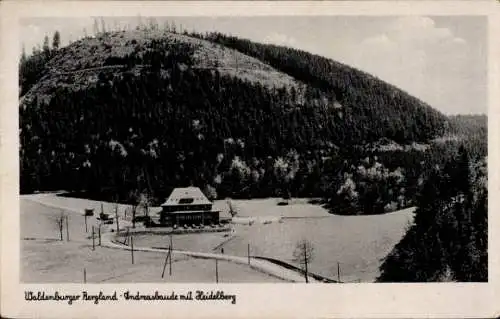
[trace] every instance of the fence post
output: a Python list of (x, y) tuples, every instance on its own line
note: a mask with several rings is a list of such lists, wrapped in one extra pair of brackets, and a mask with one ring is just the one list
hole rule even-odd
[(69, 231), (69, 227), (68, 216), (66, 216), (66, 229), (67, 241), (70, 241)]
[(85, 232), (87, 233), (88, 232), (87, 221), (87, 216), (88, 218), (87, 213), (85, 210), (85, 217), (84, 215), (85, 219), (84, 217), (85, 221)]
[(86, 283), (86, 268), (83, 269), (84, 283)]
[(161, 278), (164, 278), (164, 275), (167, 263), (170, 256), (171, 250), (170, 252), (170, 248), (169, 250), (165, 259), (165, 260), (164, 264)]
[(118, 207), (116, 203), (115, 210), (116, 223), (117, 231), (117, 235), (119, 232), (119, 222), (118, 211)]
[(95, 237), (94, 226), (92, 226), (92, 249), (95, 250)]
[(248, 263), (250, 266), (250, 243), (248, 243), (247, 248)]
[(131, 259), (133, 265), (134, 263), (134, 251), (133, 240), (133, 236), (130, 236), (131, 252)]
[(62, 213), (60, 217), (58, 217), (58, 224), (60, 236), (60, 241), (63, 241), (63, 236), (64, 220), (64, 215), (63, 217)]
[(173, 275), (172, 274), (172, 255), (173, 257), (172, 247), (170, 247), (169, 252), (169, 276)]
[(337, 271), (338, 279), (338, 283), (340, 283), (340, 265), (338, 261), (337, 264)]
[(216, 277), (216, 283), (218, 283), (218, 261), (219, 260), (215, 259), (215, 263)]

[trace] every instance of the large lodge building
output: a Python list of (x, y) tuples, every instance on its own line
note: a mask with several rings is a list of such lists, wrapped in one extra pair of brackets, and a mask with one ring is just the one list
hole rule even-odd
[(178, 188), (174, 189), (166, 201), (161, 205), (162, 209), (160, 213), (160, 224), (163, 226), (171, 226), (176, 225), (180, 226), (185, 225), (202, 225), (219, 224), (219, 212), (212, 209), (212, 204), (199, 188), (195, 187), (187, 187), (185, 188)]

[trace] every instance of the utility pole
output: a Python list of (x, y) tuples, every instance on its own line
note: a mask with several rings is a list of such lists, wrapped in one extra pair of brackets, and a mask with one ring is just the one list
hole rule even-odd
[[(165, 269), (166, 269), (167, 262), (169, 259), (170, 258), (171, 260), (171, 251), (170, 248), (165, 259), (164, 265), (161, 278), (164, 278)], [(171, 267), (170, 269), (170, 276), (171, 274)]]
[(172, 235), (170, 235), (170, 249), (169, 247), (170, 252), (169, 267), (169, 274), (171, 277), (172, 273), (172, 264), (173, 248), (173, 244)]
[(85, 219), (84, 217), (85, 221), (85, 228), (86, 234), (88, 232), (87, 221), (87, 216), (88, 218), (86, 211), (85, 214)]
[(115, 213), (116, 221), (117, 235), (119, 232), (119, 223), (118, 210), (118, 206), (119, 205), (115, 204)]
[(64, 215), (61, 213), (60, 217), (58, 217), (58, 224), (60, 236), (60, 240), (63, 241), (63, 235), (64, 219)]
[(337, 263), (337, 269), (338, 281), (340, 284), (340, 265), (338, 261)]
[(169, 253), (169, 274), (171, 277), (172, 273), (172, 258), (173, 254), (172, 256), (173, 252), (172, 254), (172, 249), (170, 246)]
[(215, 259), (215, 263), (216, 277), (216, 283), (218, 283), (218, 261), (219, 260)]
[(305, 270), (305, 277), (306, 283), (309, 283), (308, 276), (308, 260), (306, 246), (306, 242), (304, 242), (304, 254)]
[(68, 216), (66, 216), (66, 233), (67, 241), (70, 241), (69, 230), (69, 226), (68, 228), (69, 223), (68, 220)]
[(131, 250), (131, 259), (133, 265), (134, 263), (134, 251), (133, 240), (133, 236), (130, 236)]
[(95, 237), (94, 226), (92, 226), (92, 250), (95, 250)]
[(101, 224), (99, 224), (98, 230), (99, 246), (101, 246)]

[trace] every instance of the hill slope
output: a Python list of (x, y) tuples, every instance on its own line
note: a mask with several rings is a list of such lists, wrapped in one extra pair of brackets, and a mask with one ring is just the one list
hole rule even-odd
[(188, 54), (183, 55), (185, 60), (180, 59), (175, 62), (187, 65), (194, 69), (206, 69), (217, 70), (223, 75), (231, 75), (252, 82), (257, 82), (263, 85), (281, 87), (298, 87), (299, 83), (289, 76), (272, 68), (256, 59), (227, 48), (209, 42), (184, 35), (158, 30), (150, 30), (146, 32), (138, 30), (102, 34), (95, 38), (89, 37), (63, 48), (51, 59), (45, 65), (44, 74), (24, 97), (30, 99), (35, 94), (39, 96), (42, 94), (50, 96), (50, 89), (59, 84), (71, 86), (73, 90), (84, 89), (97, 81), (97, 75), (100, 71), (119, 72), (125, 69), (134, 69), (138, 74), (142, 68), (151, 66), (154, 52), (162, 49), (167, 50), (171, 49), (186, 50)]
[(211, 195), (248, 197), (285, 195), (302, 196), (324, 196), (329, 188), (337, 189), (344, 181), (322, 178), (343, 174), (342, 167), (350, 167), (357, 155), (353, 147), (386, 138), (404, 144), (427, 141), (443, 134), (447, 118), (415, 98), (371, 76), (337, 62), (292, 49), (254, 44), (245, 49), (233, 37), (229, 42), (213, 36), (202, 39), (196, 35), (180, 34), (157, 30), (138, 30), (126, 32), (102, 33), (95, 38), (85, 38), (55, 52), (34, 81), (24, 81), (20, 107), (21, 151), (21, 190), (53, 189), (85, 190), (107, 197), (106, 188), (122, 199), (131, 198), (130, 191), (146, 191), (154, 197), (163, 198), (174, 186), (192, 184), (204, 186)]
[[(209, 40), (237, 50), (267, 63), (279, 70), (316, 87), (334, 97), (346, 109), (350, 111), (357, 121), (362, 121), (364, 130), (360, 133), (364, 140), (374, 140), (370, 137), (374, 135), (375, 140), (382, 136), (399, 142), (416, 141), (425, 141), (432, 135), (443, 131), (441, 126), (446, 119), (428, 105), (393, 86), (378, 79), (371, 75), (333, 60), (309, 53), (301, 50), (274, 45), (257, 43), (247, 40), (216, 33), (204, 35), (194, 33), (193, 36)], [(381, 132), (380, 126), (382, 120), (386, 128)]]

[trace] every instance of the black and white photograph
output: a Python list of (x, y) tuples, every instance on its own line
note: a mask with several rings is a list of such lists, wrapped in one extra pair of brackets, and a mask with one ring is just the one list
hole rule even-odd
[[(169, 15), (167, 10), (157, 14), (24, 16), (18, 20), (18, 88), (19, 284), (112, 284), (215, 284), (213, 288), (195, 297), (236, 303), (237, 296), (216, 288), (221, 284), (302, 284), (289, 287), (348, 286), (370, 283), (491, 283), (489, 264), (488, 205), (488, 159), (489, 75), (489, 49), (488, 16), (473, 14), (300, 15), (201, 15)], [(25, 292), (25, 300), (45, 299), (39, 293)]]

